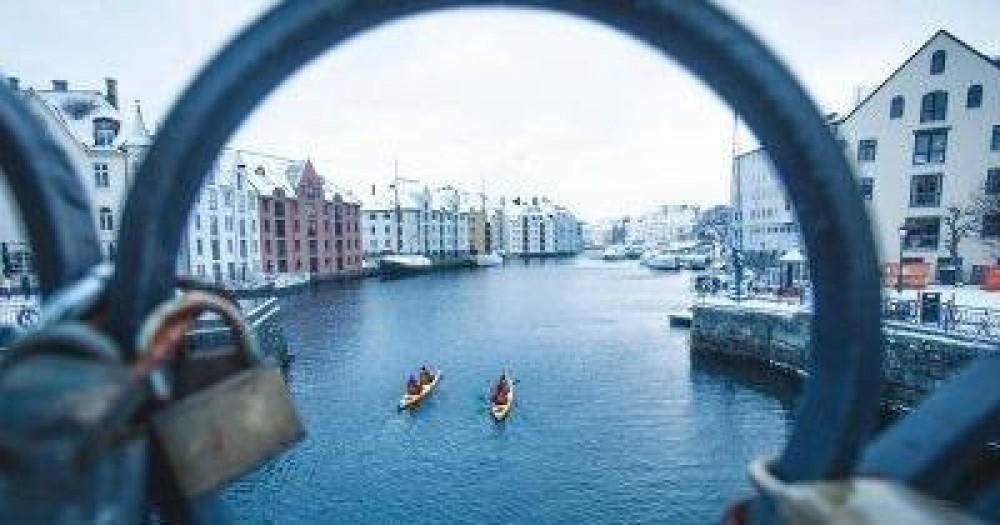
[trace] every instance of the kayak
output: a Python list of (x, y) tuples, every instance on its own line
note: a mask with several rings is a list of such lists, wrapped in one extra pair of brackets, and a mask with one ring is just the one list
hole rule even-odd
[(507, 403), (503, 404), (494, 404), (491, 399), (490, 406), (490, 412), (495, 421), (501, 421), (505, 419), (511, 411), (514, 400), (514, 381), (510, 378), (508, 378), (508, 384)]
[(401, 410), (414, 408), (418, 405), (428, 396), (432, 393), (438, 384), (442, 375), (442, 371), (438, 370), (434, 375), (434, 378), (431, 383), (422, 386), (422, 391), (418, 394), (404, 394), (399, 403), (398, 408)]

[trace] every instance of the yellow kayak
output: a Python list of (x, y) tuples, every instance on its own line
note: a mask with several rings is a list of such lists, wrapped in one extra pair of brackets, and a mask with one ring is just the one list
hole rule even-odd
[(507, 383), (508, 383), (507, 403), (503, 404), (496, 404), (491, 401), (490, 406), (490, 412), (493, 418), (497, 421), (502, 421), (508, 416), (512, 408), (514, 401), (514, 381), (508, 377)]
[(418, 394), (405, 394), (401, 399), (398, 406), (400, 410), (414, 408), (422, 402), (424, 398), (430, 395), (436, 387), (442, 377), (442, 373), (439, 369), (434, 375), (434, 378), (431, 383), (422, 386), (422, 391)]

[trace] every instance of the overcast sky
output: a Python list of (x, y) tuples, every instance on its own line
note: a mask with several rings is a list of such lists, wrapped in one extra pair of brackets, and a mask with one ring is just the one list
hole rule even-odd
[[(477, 190), (484, 183), (490, 192), (549, 195), (590, 218), (630, 212), (660, 202), (718, 203), (727, 200), (732, 112), (687, 72), (638, 43), (588, 22), (534, 11), (467, 10), (425, 16), (382, 28), (352, 41), (308, 67), (267, 100), (233, 140), (236, 146), (297, 158), (311, 157), (329, 179), (364, 194), (371, 183), (387, 181), (398, 158), (401, 175), (436, 183), (454, 182)], [(141, 99), (148, 123), (159, 121), (197, 69), (242, 25), (256, 17), (270, 2), (250, 0), (172, 0), (168, 2), (7, 0), (0, 3), (0, 70), (30, 86), (47, 87), (51, 79), (67, 79), (72, 86), (100, 89), (105, 75), (118, 78), (123, 100)], [(938, 29), (947, 29), (989, 55), (1000, 55), (996, 29), (1000, 14), (1000, 0), (857, 0), (812, 2), (769, 0), (723, 0), (795, 70), (824, 111), (846, 111), (855, 100), (858, 85), (877, 85)], [(749, 148), (753, 138), (743, 135), (740, 142)]]

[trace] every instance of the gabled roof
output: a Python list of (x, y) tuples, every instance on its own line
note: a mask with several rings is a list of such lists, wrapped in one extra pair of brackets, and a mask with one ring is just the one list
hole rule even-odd
[[(121, 127), (122, 119), (120, 112), (108, 103), (105, 97), (100, 91), (90, 90), (68, 90), (64, 91), (48, 90), (29, 90), (29, 93), (36, 95), (76, 141), (88, 148), (95, 148), (94, 133), (94, 121), (100, 119), (107, 119), (117, 122)], [(113, 142), (112, 147), (120, 145), (121, 131)]]
[(842, 118), (830, 123), (835, 125), (840, 124), (848, 120), (862, 107), (887, 85), (919, 55), (934, 42), (940, 38), (947, 38), (1000, 71), (1000, 61), (995, 60), (986, 55), (946, 30), (941, 29), (937, 32), (929, 39), (887, 77), (877, 88), (873, 90), (846, 115)]

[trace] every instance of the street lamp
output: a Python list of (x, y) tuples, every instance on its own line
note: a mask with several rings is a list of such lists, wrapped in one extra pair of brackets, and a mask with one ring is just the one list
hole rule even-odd
[(906, 226), (900, 226), (898, 230), (899, 240), (899, 253), (897, 273), (896, 286), (897, 295), (902, 292), (903, 282), (903, 253), (905, 241), (908, 232)]

